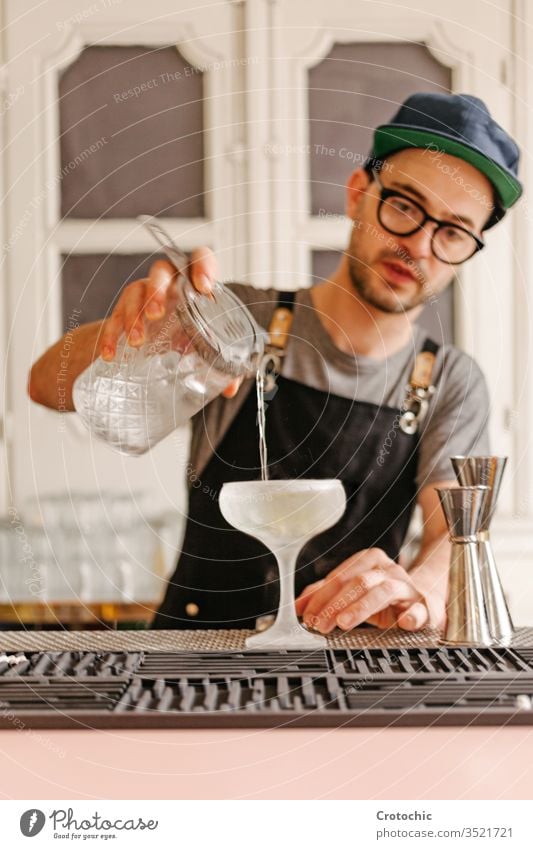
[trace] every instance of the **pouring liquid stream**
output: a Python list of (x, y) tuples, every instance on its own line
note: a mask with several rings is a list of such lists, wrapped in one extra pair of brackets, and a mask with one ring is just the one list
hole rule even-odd
[(257, 371), (256, 376), (257, 408), (257, 417), (259, 436), (259, 448), (261, 468), (261, 481), (268, 481), (268, 461), (266, 437), (266, 415), (265, 402), (266, 360), (263, 359)]

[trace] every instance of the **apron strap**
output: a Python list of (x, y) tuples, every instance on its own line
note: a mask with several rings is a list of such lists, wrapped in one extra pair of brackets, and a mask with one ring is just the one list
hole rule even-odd
[(286, 292), (284, 291), (279, 293), (278, 302), (269, 325), (269, 345), (272, 353), (277, 353), (279, 357), (284, 353), (287, 343), (293, 319), (293, 312), (295, 292)]
[(437, 353), (440, 346), (431, 339), (427, 337), (419, 353), (417, 354), (406, 392), (406, 396), (402, 405), (402, 414), (399, 420), (399, 427), (405, 434), (412, 435), (417, 433), (421, 424), (426, 417), (431, 396), (435, 393), (435, 387), (432, 383), (432, 377)]
[(431, 380), (435, 361), (439, 346), (432, 340), (427, 338), (424, 343), (421, 350), (416, 357), (414, 366), (410, 377), (409, 386), (414, 389), (420, 388), (427, 390), (431, 385)]
[(284, 291), (279, 292), (277, 305), (270, 322), (268, 330), (269, 341), (265, 348), (265, 352), (261, 361), (260, 370), (263, 376), (263, 391), (265, 398), (276, 391), (276, 384), (277, 376), (281, 373), (282, 363), (292, 324), (294, 301), (296, 293), (293, 291), (289, 292)]

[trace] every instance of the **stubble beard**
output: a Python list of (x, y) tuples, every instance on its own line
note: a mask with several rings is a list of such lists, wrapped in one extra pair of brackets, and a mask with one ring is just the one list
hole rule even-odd
[[(372, 266), (365, 258), (357, 243), (357, 234), (354, 230), (347, 255), (350, 280), (355, 291), (360, 299), (371, 306), (387, 313), (404, 313), (426, 303), (435, 294), (414, 262), (412, 268), (417, 278), (412, 282), (416, 287), (412, 294), (401, 294), (394, 291), (383, 277)], [(377, 263), (380, 259), (393, 261), (398, 258), (392, 251), (385, 251), (371, 262)]]

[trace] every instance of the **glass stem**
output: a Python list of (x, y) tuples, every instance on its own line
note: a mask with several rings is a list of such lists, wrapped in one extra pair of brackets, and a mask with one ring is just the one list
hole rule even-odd
[(284, 547), (276, 552), (280, 578), (280, 602), (277, 616), (272, 629), (288, 634), (296, 629), (298, 631), (301, 627), (295, 611), (295, 567), (301, 545)]

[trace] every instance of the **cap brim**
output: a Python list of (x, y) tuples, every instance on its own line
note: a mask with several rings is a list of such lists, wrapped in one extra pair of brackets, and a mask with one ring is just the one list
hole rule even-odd
[(508, 209), (518, 200), (522, 193), (522, 185), (511, 172), (503, 168), (474, 147), (458, 141), (454, 138), (446, 135), (422, 130), (401, 125), (382, 125), (376, 129), (372, 154), (375, 159), (379, 160), (408, 147), (431, 148), (436, 154), (440, 151), (462, 159), (475, 167), (485, 175), (494, 186), (504, 208)]

